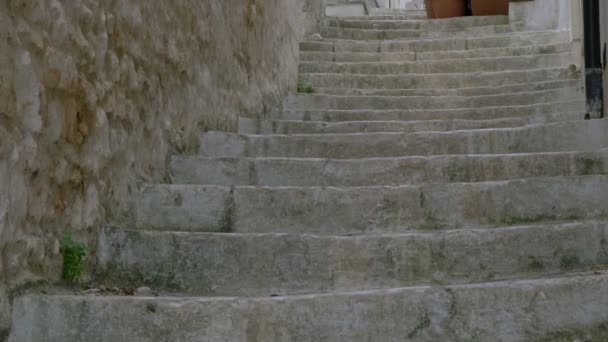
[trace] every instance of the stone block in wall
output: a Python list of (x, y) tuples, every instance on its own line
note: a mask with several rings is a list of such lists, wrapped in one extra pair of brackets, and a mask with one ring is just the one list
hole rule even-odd
[(11, 322), (11, 309), (10, 305), (8, 292), (6, 286), (0, 282), (0, 341), (3, 341), (7, 336), (10, 328)]

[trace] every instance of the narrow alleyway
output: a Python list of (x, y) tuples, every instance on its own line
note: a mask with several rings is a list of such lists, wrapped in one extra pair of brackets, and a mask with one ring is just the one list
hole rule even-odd
[(30, 295), (16, 300), (13, 332), (17, 341), (410, 341), (567, 341), (581, 336), (608, 337), (608, 275), (603, 271), (608, 262), (608, 120), (584, 120), (585, 102), (580, 66), (573, 66), (569, 31), (520, 31), (503, 16), (426, 20), (422, 11), (379, 10), (369, 16), (330, 19), (322, 40), (302, 42), (300, 72), (302, 92), (288, 98), (282, 113), (264, 122), (242, 118), (239, 134), (216, 132), (202, 133), (200, 154), (175, 156), (171, 164), (173, 184), (147, 184), (137, 202), (135, 227), (108, 228), (101, 234), (99, 251), (100, 283), (110, 286), (148, 286), (161, 293), (160, 297), (118, 297)]

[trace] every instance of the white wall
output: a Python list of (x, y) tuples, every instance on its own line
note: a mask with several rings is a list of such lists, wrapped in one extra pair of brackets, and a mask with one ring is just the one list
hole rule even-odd
[(584, 33), (583, 10), (583, 0), (572, 0), (569, 5), (570, 5), (568, 16), (569, 20), (569, 29), (571, 34), (572, 46), (573, 59), (572, 63), (578, 65), (582, 69), (584, 69)]
[(511, 2), (510, 9), (510, 20), (512, 24), (518, 24), (531, 29), (570, 29), (571, 0), (537, 0), (535, 1)]

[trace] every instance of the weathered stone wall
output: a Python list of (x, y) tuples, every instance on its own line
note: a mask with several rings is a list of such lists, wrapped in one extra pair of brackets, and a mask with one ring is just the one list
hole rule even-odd
[[(600, 20), (602, 27), (602, 54), (605, 50), (608, 55), (608, 1), (600, 1), (601, 11), (601, 16)], [(608, 73), (608, 69), (606, 65), (608, 61), (603, 59), (604, 73), (604, 116), (608, 118)], [(604, 58), (604, 53), (602, 57)]]
[(279, 104), (288, 90), (296, 84), (298, 41), (317, 25), (323, 11), (322, 0), (238, 0), (224, 1), (106, 0), (5, 0), (0, 3), (0, 153), (0, 341), (8, 323), (8, 292), (40, 280), (57, 280), (60, 274), (59, 238), (69, 230), (78, 239), (93, 244), (99, 227), (108, 222), (128, 223), (132, 196), (141, 181), (162, 181), (166, 174), (165, 163), (171, 153), (196, 151), (197, 134), (205, 129), (234, 130), (238, 113), (259, 114)]

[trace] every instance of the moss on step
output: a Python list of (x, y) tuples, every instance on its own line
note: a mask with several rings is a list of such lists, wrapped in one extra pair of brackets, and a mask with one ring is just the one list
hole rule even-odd
[(585, 342), (604, 342), (608, 341), (608, 322), (606, 322), (601, 324), (584, 328), (578, 328), (566, 329), (550, 333), (539, 339), (534, 340), (538, 342), (572, 342), (576, 341)]
[(576, 160), (577, 165), (580, 170), (581, 174), (585, 175), (598, 174), (604, 174), (604, 164), (602, 160), (593, 158), (584, 157)]
[(562, 270), (566, 271), (575, 269), (575, 268), (581, 264), (581, 262), (578, 256), (574, 255), (564, 255), (560, 260), (560, 266)]
[(429, 316), (427, 312), (424, 312), (422, 316), (420, 317), (419, 318), (418, 323), (414, 328), (408, 335), (408, 338), (411, 339), (415, 337), (421, 332), (431, 326), (431, 321)]
[(542, 261), (540, 260), (535, 256), (530, 256), (528, 257), (529, 261), (527, 267), (528, 270), (534, 272), (538, 272), (543, 271), (545, 267)]
[(226, 199), (224, 205), (224, 212), (219, 223), (220, 232), (229, 233), (233, 231), (235, 210), (236, 204), (234, 198), (234, 191), (235, 191), (234, 187), (231, 187), (229, 196)]

